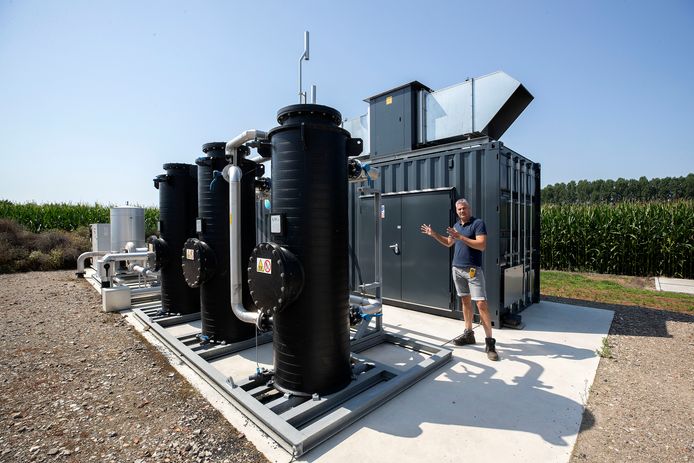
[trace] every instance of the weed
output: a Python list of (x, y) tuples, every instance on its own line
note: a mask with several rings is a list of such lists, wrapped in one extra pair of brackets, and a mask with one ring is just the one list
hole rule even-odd
[(602, 342), (602, 346), (597, 349), (596, 350), (597, 355), (598, 355), (602, 358), (612, 358), (612, 352), (611, 347), (609, 344), (608, 339), (607, 337), (603, 337)]

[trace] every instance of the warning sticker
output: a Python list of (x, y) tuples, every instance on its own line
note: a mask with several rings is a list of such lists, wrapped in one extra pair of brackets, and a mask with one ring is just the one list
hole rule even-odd
[(267, 258), (257, 258), (257, 264), (256, 268), (258, 273), (260, 273), (271, 274), (271, 259)]
[(186, 249), (186, 259), (189, 260), (195, 260), (195, 254), (194, 249)]
[(386, 103), (386, 105), (391, 105), (393, 100), (392, 96), (387, 96), (385, 101)]

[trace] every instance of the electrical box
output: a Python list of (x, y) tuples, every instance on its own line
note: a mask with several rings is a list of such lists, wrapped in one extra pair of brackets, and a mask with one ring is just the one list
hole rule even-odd
[(409, 151), (415, 147), (418, 141), (417, 137), (419, 120), (418, 113), (418, 98), (420, 90), (430, 90), (418, 81), (414, 81), (366, 99), (369, 104), (369, 120), (371, 136), (370, 148), (372, 156), (382, 156), (395, 153)]
[(110, 247), (111, 245), (111, 235), (110, 224), (96, 223), (98, 224), (91, 224), (91, 233), (92, 251), (98, 252), (99, 251), (111, 251)]

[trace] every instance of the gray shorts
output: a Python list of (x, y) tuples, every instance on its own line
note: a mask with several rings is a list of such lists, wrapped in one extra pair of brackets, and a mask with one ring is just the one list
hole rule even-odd
[[(485, 280), (483, 271), (481, 267), (456, 267), (452, 267), (453, 280), (456, 288), (457, 296), (471, 296), (471, 300), (486, 300)], [(470, 277), (470, 270), (471, 268), (475, 269), (474, 277)]]

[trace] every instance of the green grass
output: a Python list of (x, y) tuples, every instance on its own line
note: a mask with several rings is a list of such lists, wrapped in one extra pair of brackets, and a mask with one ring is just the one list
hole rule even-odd
[(608, 275), (598, 275), (556, 271), (541, 270), (541, 295), (561, 297), (606, 303), (610, 303), (662, 309), (688, 313), (694, 312), (694, 295), (670, 292), (659, 292), (654, 289), (642, 289), (628, 286), (622, 282), (629, 277), (619, 277)]

